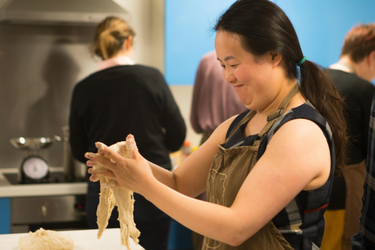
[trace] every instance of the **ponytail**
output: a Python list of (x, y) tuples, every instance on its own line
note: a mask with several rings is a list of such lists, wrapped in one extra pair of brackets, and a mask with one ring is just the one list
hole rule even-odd
[(96, 55), (100, 57), (104, 60), (111, 58), (117, 54), (122, 48), (124, 41), (130, 36), (135, 36), (135, 33), (131, 27), (123, 20), (119, 18), (115, 17), (107, 17), (98, 25), (96, 29), (94, 38), (94, 42), (91, 48), (92, 52)]
[(346, 134), (346, 123), (343, 111), (343, 106), (344, 104), (343, 99), (338, 92), (328, 72), (313, 62), (306, 60), (300, 67), (300, 89), (301, 93), (305, 99), (310, 101), (319, 112), (327, 121), (331, 128), (333, 135), (335, 147), (336, 161), (336, 169), (335, 174), (338, 175), (342, 173), (342, 168), (345, 164), (347, 159), (346, 154), (347, 135)]

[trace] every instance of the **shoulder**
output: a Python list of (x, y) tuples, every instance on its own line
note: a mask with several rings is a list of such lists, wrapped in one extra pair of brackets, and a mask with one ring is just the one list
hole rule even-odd
[(307, 102), (295, 108), (294, 108), (284, 115), (278, 119), (274, 125), (271, 128), (268, 133), (268, 142), (272, 137), (279, 129), (292, 121), (299, 121), (303, 120), (308, 121), (313, 124), (322, 131), (328, 140), (332, 140), (332, 132), (330, 127), (328, 123), (324, 117), (314, 108), (310, 102)]
[(357, 75), (346, 72), (344, 72), (340, 70), (331, 69), (327, 69), (327, 72), (330, 74), (335, 85), (338, 89), (341, 94), (343, 94), (347, 95), (361, 93), (368, 93), (368, 91), (372, 92), (372, 94), (375, 90), (375, 86), (372, 83), (357, 76)]
[(104, 80), (105, 81), (109, 81), (113, 82), (126, 80), (129, 81), (138, 81), (143, 82), (147, 81), (160, 82), (164, 82), (164, 78), (160, 71), (153, 67), (135, 64), (136, 65), (123, 65), (111, 67), (97, 72), (93, 73), (82, 80), (76, 85), (84, 89), (84, 86), (92, 86), (92, 84), (98, 83), (102, 84)]
[[(222, 123), (216, 128), (212, 134), (209, 139), (212, 144), (212, 146), (217, 147), (217, 145), (221, 144), (225, 142), (227, 136), (237, 123), (242, 120), (243, 116), (244, 117), (242, 113), (241, 114), (233, 116), (228, 119)], [(246, 113), (247, 115), (247, 112), (243, 112)]]
[(217, 61), (216, 51), (215, 53), (215, 51), (211, 51), (203, 55), (201, 60), (204, 61)]
[(94, 73), (89, 76), (88, 78), (94, 78), (108, 77), (106, 76), (115, 74), (121, 76), (121, 75), (132, 76), (145, 77), (151, 75), (155, 76), (160, 76), (162, 75), (160, 71), (156, 68), (149, 66), (137, 64), (133, 64), (135, 65), (121, 65), (108, 68)]
[(330, 143), (327, 142), (327, 138), (323, 130), (313, 121), (306, 119), (294, 119), (289, 121), (279, 128), (270, 141), (261, 159), (270, 161), (276, 164), (282, 165), (280, 162), (286, 161), (285, 170), (287, 169), (295, 174), (300, 171), (309, 176), (310, 180), (305, 186), (303, 190), (312, 190), (322, 186), (330, 175), (332, 164)]
[(226, 137), (228, 137), (230, 133), (235, 127), (238, 123), (240, 123), (243, 118), (250, 112), (250, 110), (246, 110), (237, 115), (230, 118), (230, 124), (228, 124), (227, 133), (226, 132)]

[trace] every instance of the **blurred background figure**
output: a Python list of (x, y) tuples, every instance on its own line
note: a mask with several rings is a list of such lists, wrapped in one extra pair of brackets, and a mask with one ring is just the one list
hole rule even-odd
[(372, 103), (370, 124), (369, 133), (369, 144), (366, 166), (366, 171), (365, 180), (363, 188), (364, 192), (362, 200), (363, 201), (361, 209), (360, 222), (359, 230), (356, 234), (352, 236), (351, 241), (353, 250), (375, 249), (375, 238), (372, 236), (375, 235), (375, 185), (373, 185), (375, 177), (375, 111), (375, 94)]
[[(81, 81), (74, 88), (71, 105), (69, 125), (70, 129), (70, 140), (73, 156), (81, 162), (87, 162), (84, 153), (88, 151), (96, 152), (95, 142), (100, 141), (108, 145), (124, 140), (131, 132), (135, 137), (139, 151), (146, 159), (159, 165), (166, 169), (171, 170), (171, 164), (168, 152), (178, 151), (185, 140), (186, 132), (185, 123), (178, 107), (162, 74), (155, 68), (134, 64), (132, 57), (132, 46), (135, 33), (132, 29), (124, 20), (114, 17), (108, 17), (97, 26), (92, 49), (94, 53), (102, 59), (97, 71)], [(140, 231), (139, 243), (146, 249), (167, 250), (170, 222), (170, 217), (168, 216), (139, 194), (135, 194), (134, 219), (137, 227)], [(88, 181), (87, 210), (88, 224), (90, 228), (97, 228), (96, 219), (96, 212), (99, 201), (100, 183)], [(119, 227), (118, 213), (115, 209), (110, 219), (108, 227)]]
[(196, 133), (202, 134), (201, 145), (206, 140), (217, 127), (221, 123), (234, 115), (238, 114), (246, 109), (244, 105), (240, 100), (233, 87), (225, 81), (220, 64), (217, 59), (216, 52), (212, 51), (204, 55), (201, 60), (197, 70), (194, 86), (190, 119), (192, 127)]
[[(203, 55), (197, 70), (194, 86), (190, 119), (192, 127), (196, 133), (203, 135), (199, 144), (203, 144), (209, 137), (214, 130), (223, 122), (229, 118), (246, 110), (246, 108), (240, 100), (233, 87), (224, 79), (221, 66), (217, 59), (216, 53), (214, 50)], [(203, 240), (203, 236), (192, 231), (193, 243), (194, 250), (200, 250)], [(205, 200), (205, 192), (196, 198)]]
[(339, 92), (344, 98), (345, 104), (345, 116), (347, 123), (349, 141), (347, 152), (347, 164), (344, 169), (341, 177), (336, 177), (333, 184), (333, 189), (329, 206), (325, 214), (326, 224), (321, 250), (347, 250), (352, 249), (350, 240), (352, 235), (358, 232), (359, 226), (358, 219), (360, 214), (361, 200), (363, 193), (363, 186), (365, 174), (371, 104), (375, 89), (371, 82), (375, 77), (375, 24), (361, 24), (351, 29), (345, 37), (339, 61), (329, 67), (328, 71), (332, 77)]

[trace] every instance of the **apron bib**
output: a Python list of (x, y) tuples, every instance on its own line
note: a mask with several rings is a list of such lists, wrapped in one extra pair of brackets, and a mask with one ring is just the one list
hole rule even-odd
[[(279, 109), (270, 114), (267, 119), (267, 123), (259, 134), (253, 145), (249, 146), (243, 146), (225, 149), (224, 144), (218, 145), (219, 151), (215, 156), (208, 176), (206, 192), (207, 192), (207, 201), (228, 207), (232, 205), (242, 184), (256, 163), (261, 139), (276, 121), (290, 101), (299, 91), (297, 83), (288, 94), (280, 105)], [(208, 250), (212, 249), (219, 250), (270, 250), (294, 250), (278, 230), (271, 220), (254, 235), (239, 246), (234, 247), (216, 240), (204, 237), (202, 250)], [(227, 141), (239, 127), (252, 119), (257, 111), (251, 111), (237, 124), (228, 137)]]

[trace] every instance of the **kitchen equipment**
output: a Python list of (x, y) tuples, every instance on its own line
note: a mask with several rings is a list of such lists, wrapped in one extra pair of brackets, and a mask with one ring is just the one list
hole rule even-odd
[(37, 151), (41, 149), (47, 148), (52, 145), (54, 141), (61, 141), (61, 139), (59, 136), (55, 135), (53, 139), (46, 137), (26, 138), (22, 137), (9, 139), (11, 143), (15, 148), (20, 149), (25, 149), (31, 151)]
[(0, 2), (0, 22), (3, 23), (50, 25), (85, 25), (94, 26), (96, 25), (107, 16), (118, 16), (129, 20), (129, 13), (122, 7), (114, 1), (108, 0), (63, 0), (65, 1), (57, 0), (4, 0)]
[[(46, 229), (61, 230), (86, 229), (87, 225), (86, 212), (85, 213), (86, 202), (87, 182), (67, 182), (61, 167), (54, 167), (50, 166), (49, 177), (45, 182), (38, 184), (34, 184), (21, 183), (18, 181), (19, 169), (15, 168), (4, 169), (0, 169), (0, 208), (3, 204), (2, 214), (0, 216), (0, 234), (5, 232), (16, 233), (25, 233), (38, 229), (42, 227)], [(0, 249), (3, 249), (1, 244), (0, 240)]]
[(69, 126), (64, 126), (63, 128), (62, 126), (63, 136), (63, 144), (64, 142), (63, 148), (64, 154), (63, 163), (63, 167), (65, 175), (67, 180), (76, 181), (85, 181), (86, 179), (87, 166), (84, 163), (80, 162), (73, 157), (69, 141)]
[(49, 177), (49, 167), (47, 161), (38, 155), (39, 150), (50, 147), (55, 141), (61, 141), (61, 138), (55, 134), (54, 138), (43, 137), (31, 138), (26, 138), (22, 137), (10, 139), (11, 144), (17, 149), (28, 150), (28, 156), (24, 158), (21, 164), (19, 173), (18, 177), (20, 183), (39, 183), (46, 182)]

